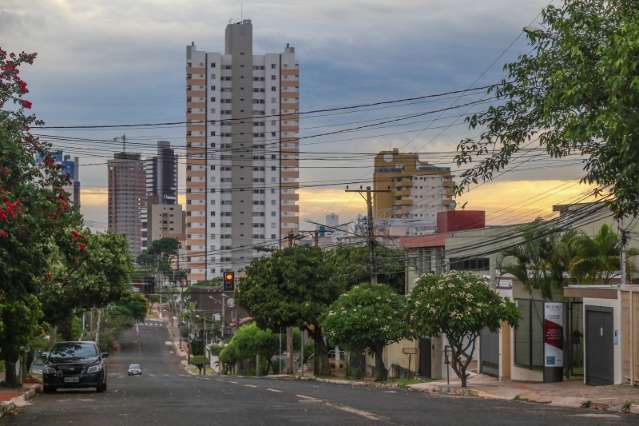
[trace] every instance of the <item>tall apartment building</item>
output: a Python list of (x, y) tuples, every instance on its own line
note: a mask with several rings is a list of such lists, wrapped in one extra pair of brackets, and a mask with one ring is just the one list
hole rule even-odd
[(122, 152), (114, 154), (114, 159), (108, 161), (108, 229), (114, 233), (123, 234), (127, 237), (131, 253), (135, 256), (139, 254), (145, 245), (146, 241), (145, 229), (147, 212), (146, 195), (146, 182), (144, 166), (139, 153)]
[(184, 240), (184, 213), (181, 206), (177, 202), (178, 172), (178, 163), (176, 154), (167, 141), (158, 141), (157, 155), (145, 160), (146, 182), (147, 201), (148, 207), (146, 234), (149, 242), (163, 238), (176, 238), (180, 240)]
[(252, 25), (249, 19), (226, 26), (224, 54), (198, 50), (193, 43), (186, 50), (187, 113), (186, 222), (187, 258), (190, 282), (211, 279), (226, 270), (241, 271), (256, 256), (265, 255), (255, 246), (277, 244), (289, 233), (297, 233), (299, 226), (298, 190), (299, 186), (298, 140), (299, 134), (299, 69), (294, 48), (288, 45), (281, 53), (253, 54)]
[(157, 155), (145, 160), (145, 167), (147, 179), (147, 186), (146, 191), (150, 201), (159, 204), (177, 204), (177, 198), (178, 174), (177, 160), (177, 156), (168, 141), (157, 141)]
[(420, 235), (435, 232), (437, 225), (437, 212), (446, 211), (454, 208), (453, 197), (453, 182), (450, 169), (446, 167), (438, 167), (419, 160), (417, 153), (400, 153), (397, 148), (391, 151), (381, 151), (374, 158), (374, 189), (389, 190), (391, 192), (375, 192), (374, 197), (374, 212), (375, 226), (384, 228), (392, 234), (399, 235)]

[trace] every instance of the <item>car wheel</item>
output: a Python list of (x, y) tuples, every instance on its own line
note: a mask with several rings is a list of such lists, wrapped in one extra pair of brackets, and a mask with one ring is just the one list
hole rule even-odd
[(43, 388), (43, 392), (46, 393), (54, 393), (56, 390), (57, 389), (53, 386), (49, 386), (45, 385)]
[(107, 389), (107, 385), (106, 381), (103, 383), (98, 385), (96, 389), (97, 392), (101, 393), (106, 391)]

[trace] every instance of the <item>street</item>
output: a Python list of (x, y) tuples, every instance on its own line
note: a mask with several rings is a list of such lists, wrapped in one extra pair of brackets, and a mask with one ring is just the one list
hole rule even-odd
[[(0, 420), (1, 426), (18, 425), (153, 425), (324, 424), (463, 424), (467, 425), (506, 424), (536, 425), (541, 424), (635, 424), (635, 417), (621, 415), (601, 414), (584, 410), (562, 409), (510, 401), (500, 402), (472, 398), (434, 397), (423, 393), (399, 390), (395, 391), (353, 387), (346, 385), (273, 379), (223, 376), (201, 377), (187, 375), (181, 368), (172, 348), (166, 344), (169, 338), (166, 328), (159, 322), (148, 321), (139, 327), (139, 337), (132, 329), (122, 338), (122, 351), (109, 358), (109, 387), (107, 393), (99, 394), (89, 391), (59, 391), (55, 394), (42, 394), (15, 416)], [(140, 363), (144, 371), (142, 376), (130, 377), (126, 374), (128, 363)]]

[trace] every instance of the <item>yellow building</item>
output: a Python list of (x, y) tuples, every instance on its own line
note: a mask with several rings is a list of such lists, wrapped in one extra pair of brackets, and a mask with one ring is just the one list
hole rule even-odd
[(389, 192), (375, 192), (374, 197), (374, 218), (377, 226), (385, 227), (402, 228), (401, 235), (419, 235), (435, 232), (437, 223), (437, 213), (454, 208), (453, 197), (453, 183), (450, 168), (435, 166), (419, 160), (417, 153), (400, 153), (397, 148), (390, 151), (382, 151), (377, 154), (374, 161), (374, 190), (389, 190)]

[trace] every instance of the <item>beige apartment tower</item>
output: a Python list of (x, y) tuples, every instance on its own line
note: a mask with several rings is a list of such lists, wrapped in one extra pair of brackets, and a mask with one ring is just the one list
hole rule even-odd
[(265, 255), (264, 247), (279, 246), (283, 238), (290, 233), (297, 233), (299, 226), (299, 165), (298, 161), (299, 127), (299, 68), (293, 47), (287, 45), (281, 53), (253, 54), (252, 25), (250, 19), (227, 25), (224, 54), (198, 50), (193, 43), (186, 50), (187, 119), (186, 212), (186, 244), (189, 281), (195, 282), (220, 276), (225, 271), (241, 272), (255, 256)]
[(454, 208), (453, 199), (453, 182), (451, 173), (449, 168), (436, 166), (420, 160), (417, 153), (400, 153), (397, 148), (390, 151), (382, 151), (377, 154), (374, 161), (374, 190), (390, 190), (390, 192), (378, 192), (374, 194), (374, 214), (375, 226), (385, 228), (405, 229), (399, 234), (412, 235), (421, 235), (435, 232), (437, 223), (437, 212), (446, 211)]

